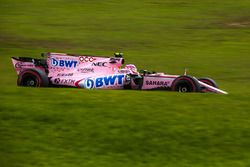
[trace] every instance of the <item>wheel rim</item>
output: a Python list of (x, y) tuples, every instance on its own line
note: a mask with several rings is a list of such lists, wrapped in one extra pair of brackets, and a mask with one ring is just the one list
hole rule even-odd
[(37, 79), (34, 77), (28, 76), (24, 78), (23, 81), (23, 86), (36, 87), (38, 83)]
[(192, 87), (187, 83), (184, 83), (177, 85), (177, 91), (180, 92), (184, 92), (182, 93), (188, 92), (192, 92)]
[(187, 92), (188, 91), (187, 87), (179, 87), (178, 91), (179, 89), (179, 92)]

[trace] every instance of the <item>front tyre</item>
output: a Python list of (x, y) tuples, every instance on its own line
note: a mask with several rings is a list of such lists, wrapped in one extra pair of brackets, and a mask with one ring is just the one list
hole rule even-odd
[(18, 75), (17, 84), (18, 86), (31, 87), (48, 87), (49, 85), (49, 80), (47, 74), (43, 71), (35, 69), (25, 69)]
[(217, 84), (213, 79), (209, 78), (199, 78), (198, 80), (204, 83), (214, 87), (217, 88), (218, 88), (218, 85)]
[(200, 92), (200, 86), (197, 80), (197, 79), (194, 78), (190, 76), (179, 76), (181, 77), (177, 77), (173, 82), (171, 88), (172, 91), (183, 92), (183, 93), (190, 92)]
[[(210, 78), (199, 78), (198, 80), (204, 83), (214, 87), (217, 88), (218, 88), (218, 86), (216, 82)], [(204, 92), (210, 92), (209, 89), (203, 86), (201, 86), (201, 91)]]

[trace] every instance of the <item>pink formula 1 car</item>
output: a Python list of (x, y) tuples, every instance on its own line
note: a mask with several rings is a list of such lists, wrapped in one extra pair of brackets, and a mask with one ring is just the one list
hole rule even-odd
[(105, 57), (82, 55), (75, 55), (60, 53), (49, 53), (41, 55), (47, 57), (47, 59), (40, 59), (23, 57), (17, 58), (12, 57), (12, 61), (18, 76), (17, 85), (21, 86), (42, 87), (73, 87), (91, 89), (127, 89), (150, 90), (166, 90), (182, 92), (214, 92), (224, 94), (228, 93), (217, 88), (217, 84), (212, 79), (204, 78), (196, 79), (195, 77), (184, 74), (185, 75), (170, 75), (162, 73), (157, 73), (155, 72), (151, 73), (144, 70), (140, 72), (138, 72), (134, 64), (128, 64), (123, 67), (124, 61), (121, 53), (115, 53), (115, 57)]

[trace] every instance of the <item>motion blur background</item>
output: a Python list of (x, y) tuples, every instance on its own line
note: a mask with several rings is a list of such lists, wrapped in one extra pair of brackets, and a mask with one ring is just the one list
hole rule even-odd
[[(241, 167), (250, 166), (250, 103), (250, 54), (250, 0), (229, 0), (225, 1), (209, 0), (143, 0), (139, 1), (125, 0), (118, 1), (112, 0), (45, 0), (41, 1), (33, 0), (0, 0), (0, 167), (57, 166), (88, 167), (99, 166), (105, 167), (116, 166), (170, 167), (174, 166), (183, 167), (189, 166), (196, 167), (204, 166), (209, 167), (234, 166)], [(173, 92), (147, 91), (117, 91), (70, 89), (46, 88), (21, 88), (16, 86), (16, 75), (10, 60), (11, 56), (39, 57), (41, 52), (61, 52), (81, 54), (110, 55), (117, 51), (123, 52), (127, 63), (136, 64), (138, 68), (166, 72), (172, 74), (182, 74), (185, 68), (189, 69), (190, 74), (199, 77), (207, 76), (216, 80), (220, 88), (228, 91), (230, 95), (204, 94), (182, 94)]]

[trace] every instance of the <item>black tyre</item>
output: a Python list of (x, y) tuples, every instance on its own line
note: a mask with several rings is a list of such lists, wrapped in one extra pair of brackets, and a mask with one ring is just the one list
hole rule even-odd
[(49, 85), (49, 80), (46, 73), (44, 71), (33, 69), (25, 69), (18, 75), (17, 84), (18, 86), (35, 87), (48, 87)]
[(200, 86), (197, 79), (194, 78), (190, 76), (181, 76), (177, 78), (173, 81), (171, 88), (172, 91), (185, 92), (200, 92)]
[(216, 82), (212, 79), (208, 78), (199, 78), (198, 80), (202, 82), (207, 84), (216, 88), (218, 88), (218, 86)]
[[(209, 78), (199, 78), (198, 80), (204, 83), (214, 87), (217, 88), (218, 88), (217, 83), (213, 80)], [(201, 91), (204, 92), (210, 92), (206, 87), (202, 86), (201, 87)]]

